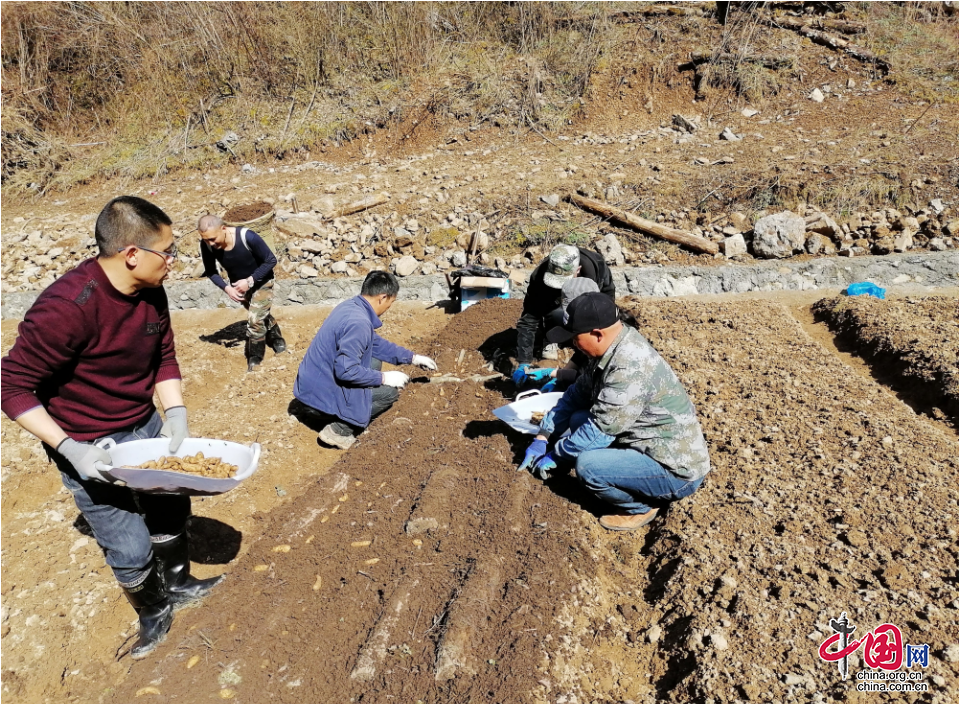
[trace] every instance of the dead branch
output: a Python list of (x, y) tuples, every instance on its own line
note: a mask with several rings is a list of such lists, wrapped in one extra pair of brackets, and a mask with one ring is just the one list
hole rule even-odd
[(728, 52), (715, 53), (710, 51), (691, 52), (689, 62), (678, 65), (679, 70), (704, 63), (726, 63), (731, 64), (754, 63), (774, 70), (792, 67), (795, 62), (795, 57), (790, 55), (775, 56), (771, 55), (740, 55)]
[(567, 200), (581, 208), (601, 215), (608, 219), (617, 221), (646, 234), (685, 246), (696, 251), (715, 255), (718, 251), (718, 244), (693, 234), (667, 227), (606, 204), (597, 200), (580, 196), (576, 194), (569, 194)]
[(884, 74), (889, 73), (891, 69), (889, 63), (872, 52), (856, 45), (841, 37), (824, 32), (814, 28), (812, 19), (787, 17), (768, 18), (759, 17), (757, 22), (769, 26), (793, 30), (815, 42), (845, 53), (862, 62), (873, 64), (879, 68)]
[(378, 194), (348, 204), (324, 214), (324, 219), (330, 220), (335, 218), (344, 216), (372, 208), (378, 205), (385, 203), (389, 200), (388, 196), (382, 194)]

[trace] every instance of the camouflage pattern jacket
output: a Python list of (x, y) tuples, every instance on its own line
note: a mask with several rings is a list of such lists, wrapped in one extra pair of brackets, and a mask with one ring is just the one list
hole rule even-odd
[(643, 335), (631, 327), (624, 325), (620, 333), (602, 357), (591, 360), (573, 386), (569, 388), (555, 408), (544, 418), (540, 428), (541, 433), (549, 435), (566, 429), (571, 413), (581, 409), (589, 409), (592, 421), (602, 433), (616, 438), (615, 445), (644, 452), (678, 477), (693, 481), (706, 475), (711, 469), (705, 440), (692, 403), (674, 372)]

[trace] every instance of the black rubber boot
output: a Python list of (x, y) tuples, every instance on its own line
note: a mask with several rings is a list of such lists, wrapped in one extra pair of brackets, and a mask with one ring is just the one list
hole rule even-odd
[(174, 605), (168, 598), (159, 569), (155, 563), (147, 577), (142, 583), (134, 587), (123, 587), (128, 600), (137, 612), (139, 617), (139, 635), (130, 652), (132, 658), (137, 659), (145, 657), (161, 643), (172, 625), (174, 614)]
[(223, 575), (202, 580), (190, 576), (189, 546), (186, 534), (181, 534), (169, 540), (152, 544), (155, 560), (163, 576), (168, 598), (177, 610), (202, 599), (222, 580)]
[(255, 367), (262, 363), (265, 355), (266, 347), (266, 341), (262, 338), (258, 340), (252, 340), (248, 338), (246, 342), (246, 348), (245, 352), (248, 364), (247, 371), (250, 372), (254, 371)]
[(266, 343), (276, 354), (280, 354), (286, 351), (286, 344), (279, 326), (275, 323), (266, 333)]

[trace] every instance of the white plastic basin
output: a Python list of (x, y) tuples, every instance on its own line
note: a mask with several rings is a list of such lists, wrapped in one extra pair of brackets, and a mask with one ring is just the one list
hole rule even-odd
[[(177, 453), (171, 454), (169, 450), (169, 439), (158, 438), (127, 442), (118, 444), (109, 439), (98, 441), (97, 445), (104, 448), (110, 454), (112, 465), (104, 470), (109, 476), (131, 488), (146, 493), (164, 493), (188, 495), (214, 495), (223, 493), (237, 487), (241, 482), (253, 475), (258, 466), (261, 448), (257, 442), (249, 446), (221, 440), (202, 438), (190, 438), (184, 439)], [(166, 456), (181, 457), (194, 455), (202, 451), (205, 457), (219, 457), (222, 461), (239, 467), (233, 478), (209, 478), (176, 471), (145, 469), (140, 469), (135, 466)]]
[(541, 393), (537, 391), (520, 394), (518, 400), (494, 410), (494, 415), (514, 429), (522, 433), (536, 435), (539, 431), (539, 425), (531, 422), (531, 415), (538, 412), (546, 413), (551, 410), (563, 396), (563, 392)]

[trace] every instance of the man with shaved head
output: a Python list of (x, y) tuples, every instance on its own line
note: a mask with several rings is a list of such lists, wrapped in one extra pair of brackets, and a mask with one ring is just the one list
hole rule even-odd
[[(287, 349), (279, 327), (271, 314), (274, 280), (273, 270), (277, 262), (275, 255), (260, 236), (247, 228), (226, 226), (217, 215), (208, 214), (201, 217), (198, 224), (201, 241), (201, 256), (205, 267), (204, 274), (233, 300), (241, 304), (248, 312), (245, 354), (250, 372), (263, 361), (267, 344), (279, 355)], [(226, 281), (216, 269), (219, 263), (228, 277)]]

